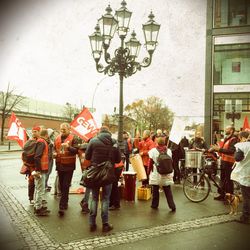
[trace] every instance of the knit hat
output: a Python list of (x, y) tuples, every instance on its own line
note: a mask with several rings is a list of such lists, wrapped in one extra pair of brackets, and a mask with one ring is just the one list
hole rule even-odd
[(39, 131), (42, 129), (38, 126), (34, 126), (32, 129), (32, 130)]

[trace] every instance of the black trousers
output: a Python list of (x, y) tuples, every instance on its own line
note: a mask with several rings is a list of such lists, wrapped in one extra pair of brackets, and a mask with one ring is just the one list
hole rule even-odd
[(149, 167), (145, 166), (144, 167), (146, 173), (147, 179), (142, 181), (142, 185), (145, 186), (147, 186), (149, 183), (149, 177), (148, 172), (148, 168)]
[(35, 188), (34, 177), (30, 174), (29, 173), (28, 180), (28, 194), (29, 200), (34, 200), (34, 194)]
[(67, 205), (68, 203), (69, 190), (74, 170), (70, 170), (72, 171), (58, 171), (59, 183), (60, 183), (61, 193), (61, 197), (59, 205), (59, 207), (63, 207)]
[[(174, 202), (172, 193), (170, 184), (169, 186), (162, 186), (168, 205), (170, 209), (175, 209), (176, 207)], [(159, 185), (152, 185), (152, 200), (151, 207), (156, 208), (159, 206)]]
[(120, 194), (118, 186), (118, 182), (123, 168), (121, 167), (117, 168), (115, 168), (115, 172), (116, 180), (112, 185), (112, 188), (110, 197), (110, 201), (109, 206), (112, 207), (110, 206), (120, 207)]
[(221, 189), (219, 191), (220, 194), (224, 196), (226, 194), (224, 193), (229, 193), (233, 194), (234, 190), (234, 187), (233, 182), (230, 177), (231, 175), (233, 163), (222, 161), (221, 162), (221, 172), (220, 176), (221, 180)]
[(124, 154), (125, 156), (125, 165), (126, 167), (125, 168), (127, 172), (129, 169), (129, 154)]

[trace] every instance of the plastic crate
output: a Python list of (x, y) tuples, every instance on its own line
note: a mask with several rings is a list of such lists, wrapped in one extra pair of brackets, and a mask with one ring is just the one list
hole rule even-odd
[(137, 199), (140, 200), (149, 200), (151, 197), (151, 188), (139, 187), (137, 190)]

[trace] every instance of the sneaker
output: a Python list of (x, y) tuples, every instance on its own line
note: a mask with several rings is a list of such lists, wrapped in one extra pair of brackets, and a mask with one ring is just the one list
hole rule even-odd
[(36, 209), (34, 213), (36, 216), (47, 216), (48, 215), (50, 211), (48, 210), (46, 210), (42, 208), (38, 209)]
[(59, 217), (65, 216), (64, 215), (64, 210), (61, 210), (61, 208), (58, 212)]
[(107, 223), (105, 223), (104, 225), (103, 223), (102, 232), (108, 232), (112, 230), (113, 230), (113, 226), (111, 224)]
[(110, 211), (115, 210), (119, 210), (120, 208), (120, 206), (116, 206), (112, 205), (114, 206), (109, 207), (109, 210), (112, 210)]
[(151, 206), (151, 208), (157, 210), (159, 208), (157, 207)]
[(29, 200), (31, 206), (33, 206), (35, 202), (34, 200)]
[(34, 213), (35, 213), (40, 210), (42, 211), (46, 211), (48, 213), (52, 212), (50, 210), (49, 211), (47, 207), (42, 207), (39, 209), (34, 208)]
[(224, 198), (224, 196), (220, 195), (216, 197), (214, 197), (214, 200), (222, 201), (226, 200)]

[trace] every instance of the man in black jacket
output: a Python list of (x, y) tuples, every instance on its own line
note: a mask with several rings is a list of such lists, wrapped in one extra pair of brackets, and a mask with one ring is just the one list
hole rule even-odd
[[(89, 143), (85, 153), (85, 159), (91, 161), (91, 165), (97, 165), (103, 162), (107, 161), (111, 161), (113, 164), (121, 162), (121, 155), (119, 150), (115, 142), (116, 141), (111, 138), (111, 134), (106, 126), (100, 128), (98, 136), (92, 139)], [(103, 232), (107, 232), (113, 229), (113, 227), (108, 221), (108, 214), (109, 202), (112, 186), (112, 184), (102, 186), (102, 209), (101, 216), (103, 225), (102, 230)], [(93, 187), (92, 190), (92, 199), (90, 205), (90, 214), (89, 218), (90, 230), (91, 232), (96, 231), (97, 227), (96, 222), (100, 187)]]

